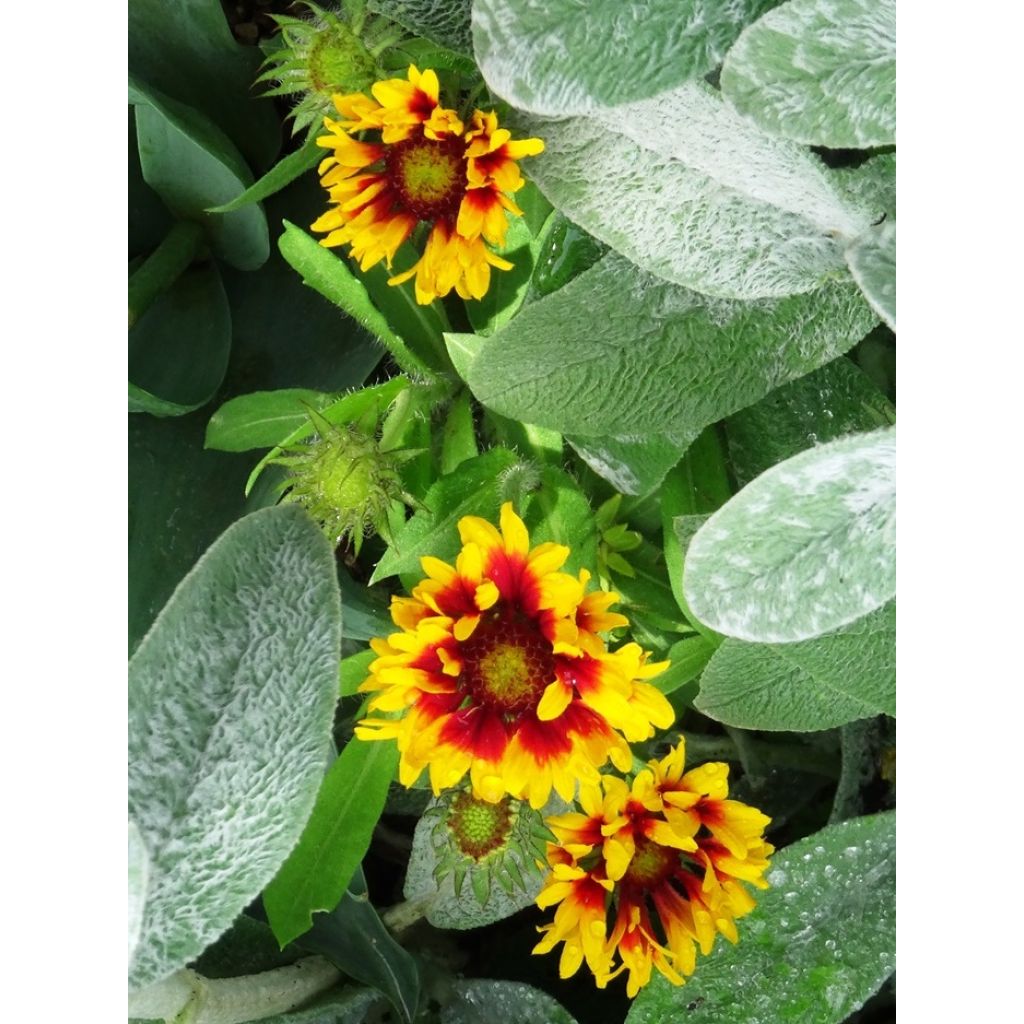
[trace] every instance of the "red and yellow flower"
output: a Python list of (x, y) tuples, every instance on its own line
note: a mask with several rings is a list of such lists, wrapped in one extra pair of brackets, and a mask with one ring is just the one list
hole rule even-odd
[(361, 740), (396, 740), (400, 751), (400, 781), (411, 786), (426, 768), (435, 794), (460, 782), (468, 772), (476, 797), (494, 803), (508, 794), (541, 808), (553, 789), (567, 802), (574, 798), (577, 782), (599, 784), (599, 768), (609, 760), (624, 772), (632, 765), (629, 742), (646, 739), (672, 723), (675, 714), (665, 697), (647, 681), (668, 663), (652, 664), (636, 643), (610, 652), (600, 632), (625, 620), (606, 611), (617, 595), (586, 591), (588, 575), (573, 576), (561, 571), (570, 551), (564, 546), (547, 542), (531, 548), (525, 525), (507, 502), (500, 511), (500, 530), (484, 519), (468, 515), (457, 524), (463, 546), (453, 566), (430, 556), (420, 560), (426, 576), (408, 597), (394, 597), (390, 613), (400, 631), (371, 643), (377, 656), (361, 689), (375, 694), (368, 704), (371, 715), (356, 727)]
[[(371, 97), (358, 93), (332, 98), (341, 120), (323, 119), (328, 134), (317, 139), (319, 145), (333, 151), (318, 167), (333, 206), (312, 225), (313, 230), (327, 233), (320, 243), (329, 247), (347, 245), (363, 271), (384, 260), (390, 269), (396, 251), (421, 221), (432, 226), (421, 260), (406, 271), (389, 279), (394, 286), (414, 277), (417, 302), (426, 304), (454, 289), (462, 298), (482, 298), (489, 288), (491, 269), (510, 270), (513, 265), (492, 250), (504, 244), (509, 215), (523, 215), (511, 196), (525, 184), (516, 161), (544, 150), (540, 139), (512, 140), (509, 130), (500, 128), (495, 114), (474, 110), (468, 128), (456, 112), (440, 105), (440, 84), (436, 72), (410, 66), (406, 80), (394, 79), (374, 83)], [(355, 133), (379, 136), (378, 140), (356, 140)]]
[(622, 971), (628, 971), (627, 992), (631, 998), (650, 980), (654, 968), (677, 986), (695, 969), (696, 951), (709, 954), (719, 933), (734, 943), (739, 940), (735, 920), (750, 912), (756, 903), (743, 883), (766, 889), (764, 876), (773, 847), (763, 839), (769, 819), (756, 809), (728, 798), (728, 765), (713, 762), (684, 773), (683, 741), (663, 760), (652, 762), (629, 783), (604, 775), (600, 785), (580, 786), (580, 811), (546, 819), (557, 841), (548, 845), (549, 875), (536, 903), (542, 908), (558, 904), (553, 921), (541, 929), (544, 936), (533, 952), (544, 954), (563, 942), (559, 972), (563, 978), (573, 975), (585, 959), (601, 988)]

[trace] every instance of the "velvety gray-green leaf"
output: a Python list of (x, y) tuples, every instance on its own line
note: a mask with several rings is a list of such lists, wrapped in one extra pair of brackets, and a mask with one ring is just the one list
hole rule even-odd
[(200, 112), (162, 94), (142, 81), (131, 81), (131, 93), (136, 103), (136, 130), (143, 176), (172, 212), (182, 219), (195, 220), (203, 225), (215, 254), (239, 269), (251, 270), (263, 265), (269, 254), (269, 237), (266, 219), (259, 205), (250, 205), (225, 215), (207, 213), (208, 209), (232, 200), (252, 184), (252, 174), (229, 138)]
[(493, 1024), (496, 1020), (504, 1024), (576, 1024), (575, 1019), (553, 998), (545, 992), (523, 983), (510, 981), (495, 981), (484, 979), (459, 979), (454, 982), (452, 1001), (441, 1010), (440, 1024)]
[(755, 642), (786, 643), (824, 635), (875, 610), (895, 596), (895, 427), (841, 438), (799, 454), (763, 473), (714, 514), (696, 535), (686, 555), (684, 591), (691, 610), (706, 624), (726, 635)]
[(725, 425), (732, 468), (741, 487), (772, 466), (813, 446), (849, 434), (889, 425), (895, 421), (895, 409), (867, 375), (848, 358), (843, 357), (776, 389), (756, 403), (728, 417)]
[(789, 0), (770, 11), (741, 34), (725, 60), (721, 76), (722, 93), (741, 112), (769, 131), (804, 144), (838, 148), (870, 148), (895, 144), (896, 117), (896, 0)]
[(707, 73), (719, 62), (745, 25), (771, 6), (772, 0), (740, 0), (728, 4), (715, 0), (592, 0), (584, 6), (574, 0), (477, 0), (473, 5), (473, 42), (480, 69), (491, 89), (517, 108), (544, 115), (564, 116), (647, 98)]
[(142, 925), (149, 875), (149, 856), (138, 828), (133, 821), (129, 820), (128, 828), (128, 964), (130, 968)]
[(517, 462), (515, 454), (504, 449), (496, 448), (460, 464), (453, 473), (439, 479), (432, 485), (424, 500), (424, 508), (415, 512), (398, 534), (373, 573), (371, 584), (392, 575), (420, 571), (420, 557), (429, 554), (452, 562), (461, 547), (456, 523), (463, 515), (474, 514), (496, 522), (502, 499), (499, 475)]
[(886, 813), (829, 826), (775, 854), (767, 879), (771, 887), (757, 895), (757, 908), (737, 923), (741, 938), (735, 946), (720, 939), (712, 955), (698, 960), (698, 968), (684, 987), (673, 987), (658, 975), (635, 999), (625, 1024), (666, 1024), (680, 1020), (690, 1024), (839, 1024), (866, 1002), (892, 973), (895, 965), (895, 814)]
[(748, 729), (805, 732), (833, 728), (848, 722), (881, 714), (895, 715), (896, 674), (895, 657), (895, 606), (891, 603), (833, 634), (792, 644), (753, 644), (733, 639), (726, 640), (714, 654), (701, 679), (700, 694), (694, 703), (704, 714), (727, 725)]
[(570, 436), (565, 439), (589, 467), (622, 494), (633, 495), (645, 495), (654, 490), (693, 441), (696, 434), (652, 434), (648, 435), (579, 437)]
[(255, 392), (232, 399), (216, 410), (206, 427), (205, 447), (223, 451), (244, 451), (256, 448), (268, 448), (280, 444), (295, 430), (309, 421), (309, 408), (320, 410), (337, 399), (335, 395), (308, 389), (297, 388), (263, 392)]
[(368, 0), (367, 6), (369, 10), (383, 15), (398, 22), (413, 32), (460, 53), (473, 55), (470, 19), (472, 0)]
[(311, 927), (313, 913), (333, 910), (341, 900), (355, 872), (368, 850), (371, 836), (383, 809), (389, 785), (395, 773), (398, 759), (397, 750), (392, 742), (367, 742), (353, 738), (344, 748), (329, 770), (320, 787), (313, 810), (297, 844), (263, 894), (263, 902), (272, 930), (282, 946), (297, 938)]
[(811, 294), (754, 302), (716, 301), (642, 273), (622, 257), (611, 254), (562, 289), (524, 308), (514, 320), (482, 343), (467, 372), (468, 383), (479, 401), (504, 415), (576, 436), (671, 434), (682, 437), (695, 435), (707, 425), (758, 400), (773, 389), (839, 356), (868, 332), (876, 320), (852, 283), (828, 285)]
[(835, 168), (830, 171), (830, 179), (850, 203), (864, 211), (873, 225), (885, 218), (895, 219), (896, 211), (896, 152), (876, 153), (854, 167)]
[(197, 409), (212, 399), (224, 380), (231, 349), (231, 312), (217, 265), (211, 263), (186, 270), (169, 289), (159, 295), (128, 333), (129, 412), (145, 412), (159, 416), (178, 416)]
[(660, 278), (718, 297), (749, 299), (790, 295), (814, 290), (843, 270), (842, 245), (865, 231), (871, 220), (838, 191), (818, 158), (797, 144), (769, 136), (731, 109), (703, 82), (692, 82), (655, 97), (591, 116), (559, 120), (523, 115), (516, 124), (520, 131), (545, 140), (545, 151), (530, 160), (529, 173), (553, 205), (589, 233)]
[(895, 332), (896, 325), (896, 220), (888, 220), (870, 229), (852, 243), (846, 252), (846, 258), (853, 276), (872, 307)]
[(322, 533), (303, 511), (293, 506), (262, 510), (239, 521), (221, 536), (178, 587), (129, 664), (129, 808), (150, 853), (150, 883), (141, 935), (130, 979), (134, 988), (158, 981), (193, 959), (227, 927), (272, 878), (297, 840), (311, 810), (326, 762), (336, 695), (341, 620), (333, 553)]

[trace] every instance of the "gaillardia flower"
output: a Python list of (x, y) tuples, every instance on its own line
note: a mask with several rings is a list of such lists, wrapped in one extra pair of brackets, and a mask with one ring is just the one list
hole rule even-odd
[[(709, 954), (718, 932), (734, 943), (739, 940), (735, 920), (752, 910), (756, 904), (742, 882), (766, 889), (764, 874), (773, 848), (762, 835), (770, 819), (754, 808), (728, 798), (728, 765), (713, 762), (684, 773), (683, 741), (667, 756), (638, 773), (630, 785), (616, 777), (602, 776), (601, 785), (580, 786), (581, 812), (549, 817), (546, 822), (558, 841), (548, 844), (549, 877), (536, 902), (542, 908), (558, 904), (552, 924), (542, 927), (543, 938), (533, 952), (544, 954), (563, 942), (559, 972), (564, 979), (574, 974), (585, 959), (600, 988), (624, 970), (628, 970), (627, 994), (632, 997), (650, 980), (653, 966), (676, 986), (695, 968), (696, 949)], [(616, 951), (622, 963), (614, 965)]]
[(565, 546), (546, 542), (531, 549), (525, 524), (507, 502), (500, 511), (500, 531), (484, 519), (468, 515), (457, 524), (463, 545), (454, 567), (432, 556), (420, 560), (426, 576), (408, 597), (393, 598), (391, 616), (401, 631), (371, 643), (378, 656), (360, 690), (376, 693), (368, 705), (373, 714), (358, 725), (355, 734), (363, 740), (398, 740), (400, 782), (411, 786), (426, 767), (435, 795), (460, 782), (468, 772), (476, 798), (495, 804), (507, 794), (541, 808), (553, 789), (567, 802), (573, 799), (577, 782), (599, 783), (599, 769), (609, 758), (623, 772), (632, 765), (629, 742), (644, 740), (671, 723), (675, 714), (665, 697), (646, 680), (663, 670), (668, 663), (649, 664), (639, 645), (630, 642), (612, 653), (600, 634), (627, 621), (607, 610), (617, 595), (597, 591), (587, 594), (588, 573), (576, 577), (560, 571), (570, 553)]
[(332, 207), (311, 226), (314, 231), (327, 233), (320, 243), (329, 247), (347, 245), (364, 272), (384, 259), (390, 269), (394, 254), (421, 221), (431, 226), (422, 258), (411, 268), (389, 280), (393, 286), (415, 277), (416, 300), (424, 305), (454, 289), (462, 297), (479, 299), (488, 291), (491, 267), (507, 271), (513, 266), (490, 248), (504, 244), (509, 214), (523, 215), (510, 196), (525, 184), (516, 161), (544, 150), (540, 139), (512, 140), (509, 130), (499, 128), (496, 115), (476, 110), (465, 125), (455, 110), (441, 107), (439, 79), (433, 70), (419, 71), (413, 64), (406, 78), (375, 82), (371, 98), (360, 92), (332, 97), (342, 120), (324, 119), (328, 134), (317, 139), (321, 146), (334, 152), (320, 163), (321, 183), (328, 191)]

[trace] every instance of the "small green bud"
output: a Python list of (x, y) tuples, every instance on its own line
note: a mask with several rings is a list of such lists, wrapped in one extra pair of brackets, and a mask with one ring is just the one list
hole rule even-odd
[(288, 449), (288, 453), (272, 461), (287, 467), (290, 476), (286, 483), (284, 500), (298, 502), (318, 521), (329, 538), (335, 545), (350, 538), (357, 554), (364, 538), (376, 532), (388, 538), (388, 512), (395, 501), (412, 501), (404, 492), (398, 467), (403, 453), (383, 453), (376, 438), (350, 425), (335, 426), (311, 409), (309, 415), (318, 433), (309, 443)]

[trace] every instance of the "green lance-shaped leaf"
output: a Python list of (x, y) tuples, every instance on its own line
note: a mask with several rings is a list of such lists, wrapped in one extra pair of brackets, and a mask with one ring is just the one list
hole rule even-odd
[(854, 435), (808, 450), (769, 469), (737, 494), (698, 531), (687, 551), (684, 579), (685, 598), (694, 614), (705, 624), (726, 635), (755, 642), (784, 643), (813, 638), (835, 630), (887, 603), (895, 594), (895, 427)]
[(773, 9), (744, 31), (727, 55), (721, 74), (722, 93), (740, 111), (768, 131), (804, 144), (838, 148), (870, 148), (895, 144), (896, 0), (790, 0)]
[[(285, 231), (278, 243), (282, 255), (302, 277), (304, 282), (343, 310), (376, 336), (389, 351), (403, 370), (430, 376), (434, 370), (445, 368), (436, 362), (432, 366), (420, 352), (415, 352), (392, 328), (388, 320), (372, 301), (362, 280), (354, 275), (344, 262), (295, 225), (285, 220)], [(435, 336), (440, 339), (439, 325)]]
[(353, 739), (348, 743), (324, 778), (311, 815), (297, 845), (263, 894), (263, 902), (274, 934), (283, 946), (308, 930), (315, 912), (332, 910), (337, 906), (368, 849), (372, 833), (383, 809), (388, 789), (397, 765), (397, 750), (391, 742), (369, 742)]
[(301, 388), (291, 388), (272, 391), (256, 392), (234, 398), (218, 408), (210, 419), (206, 429), (204, 448), (235, 452), (273, 447), (283, 442), (297, 429), (309, 422), (309, 409), (320, 411), (337, 400), (337, 395)]
[(517, 108), (548, 116), (580, 114), (650, 97), (705, 74), (718, 64), (743, 27), (771, 6), (771, 0), (743, 0), (726, 4), (716, 0), (593, 0), (582, 6), (575, 0), (477, 0), (473, 5), (473, 41), (480, 68), (490, 88)]
[(215, 255), (242, 270), (252, 270), (261, 266), (269, 256), (269, 237), (266, 219), (260, 206), (252, 205), (225, 215), (211, 214), (206, 211), (236, 197), (252, 183), (252, 175), (241, 155), (224, 133), (200, 112), (165, 95), (143, 81), (130, 79), (129, 95), (136, 106), (136, 128), (141, 166), (145, 180), (160, 196), (169, 209), (181, 219), (193, 220), (203, 225)]
[(406, 522), (373, 573), (371, 584), (390, 576), (420, 570), (420, 557), (429, 554), (452, 562), (460, 549), (457, 522), (463, 515), (473, 514), (496, 521), (503, 497), (501, 489), (501, 474), (517, 463), (516, 455), (505, 449), (496, 448), (461, 463), (452, 473), (437, 480), (429, 489), (419, 510)]
[(726, 640), (712, 656), (702, 676), (696, 707), (708, 716), (730, 726), (749, 729), (805, 732), (832, 728), (853, 721), (882, 714), (896, 716), (895, 603), (891, 603), (834, 633), (801, 642), (778, 644), (755, 644), (733, 639)]
[(231, 314), (221, 277), (216, 265), (212, 263), (187, 270), (162, 294), (158, 296), (130, 331), (128, 340), (129, 412), (146, 412), (158, 416), (179, 416), (199, 408), (212, 399), (224, 380), (231, 349)]
[[(620, 256), (611, 254), (556, 292), (525, 307), (514, 320), (479, 345), (465, 372), (470, 387), (481, 402), (503, 415), (579, 437), (670, 433), (685, 438), (754, 402), (778, 386), (838, 357), (868, 332), (877, 320), (852, 283), (832, 283), (810, 294), (753, 302), (716, 301), (645, 274)], [(472, 352), (468, 338), (448, 335), (449, 346)]]
[(217, 540), (178, 587), (129, 664), (129, 809), (150, 854), (150, 879), (143, 924), (129, 983), (135, 988), (160, 980), (192, 960), (220, 935), (272, 878), (298, 839), (313, 805), (326, 761), (337, 689), (341, 613), (332, 549), (314, 523), (296, 506), (259, 511), (238, 521)]
[(229, 202), (210, 209), (208, 212), (215, 214), (226, 214), (269, 197), (280, 191), (307, 171), (315, 167), (325, 154), (325, 150), (317, 144), (315, 136), (311, 136), (299, 149), (283, 158), (258, 180), (237, 197)]
[(720, 942), (711, 956), (699, 960), (696, 971), (683, 987), (674, 987), (658, 976), (636, 997), (625, 1024), (662, 1024), (685, 1020), (687, 1024), (746, 1024), (766, 1020), (783, 1024), (838, 1024), (864, 1004), (893, 972), (895, 961), (895, 814), (886, 813), (829, 826), (775, 854), (767, 878), (772, 888), (757, 896), (757, 908), (739, 922), (740, 938), (736, 945)]
[(319, 914), (314, 918), (312, 928), (299, 939), (297, 945), (322, 955), (351, 977), (375, 988), (387, 996), (403, 1021), (410, 1024), (415, 1017), (420, 998), (421, 982), (416, 960), (391, 936), (370, 901), (362, 868), (357, 867), (341, 903), (331, 913)]
[(458, 53), (472, 55), (473, 47), (470, 26), (472, 0), (368, 0), (367, 5), (369, 10), (396, 21), (413, 32)]
[(743, 300), (810, 292), (844, 272), (842, 248), (871, 224), (869, 213), (839, 191), (820, 159), (799, 145), (768, 135), (733, 110), (703, 82), (690, 82), (660, 95), (589, 116), (559, 120), (524, 115), (516, 125), (521, 132), (544, 139), (545, 151), (530, 160), (530, 175), (551, 203), (579, 226), (644, 269), (664, 279), (709, 295)]
[(872, 307), (895, 332), (896, 328), (896, 224), (894, 219), (871, 228), (853, 242), (846, 252), (846, 258), (853, 276)]

